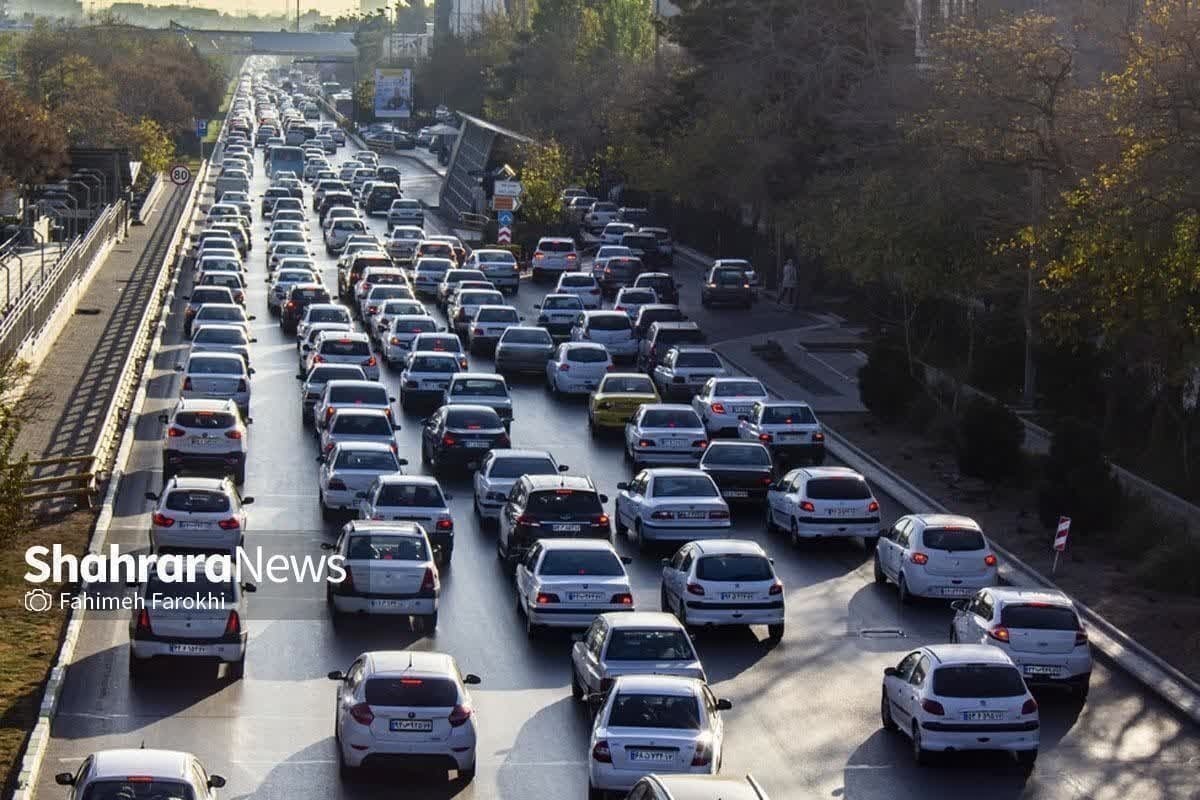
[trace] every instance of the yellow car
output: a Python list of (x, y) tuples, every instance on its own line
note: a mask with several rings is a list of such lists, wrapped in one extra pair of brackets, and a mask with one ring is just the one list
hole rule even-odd
[(652, 380), (644, 373), (630, 373), (610, 373), (605, 376), (598, 387), (590, 396), (588, 413), (589, 429), (594, 436), (606, 429), (621, 429), (642, 404), (660, 403), (661, 400)]

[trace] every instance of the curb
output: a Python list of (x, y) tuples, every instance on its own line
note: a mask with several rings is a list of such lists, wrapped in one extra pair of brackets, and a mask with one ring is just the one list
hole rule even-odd
[[(1152, 652), (1087, 606), (1072, 598), (1077, 609), (1089, 627), (1089, 637), (1096, 650), (1115, 666), (1156, 694), (1179, 713), (1200, 725), (1200, 685)], [(861, 473), (909, 510), (918, 513), (922, 511), (952, 512), (944, 506), (827, 426), (822, 425), (827, 437), (827, 448), (833, 455)], [(1053, 582), (994, 541), (989, 541), (1002, 560), (1000, 571), (1002, 579), (1011, 585), (1058, 589)], [(722, 353), (721, 357), (742, 373), (753, 375), (744, 365)], [(764, 381), (764, 386), (777, 397), (786, 397)]]

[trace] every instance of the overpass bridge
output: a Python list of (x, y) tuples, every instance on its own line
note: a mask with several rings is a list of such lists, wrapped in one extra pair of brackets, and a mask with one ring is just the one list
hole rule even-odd
[(356, 56), (357, 50), (353, 42), (354, 33), (332, 32), (318, 32), (250, 31), (190, 28), (171, 21), (170, 30), (184, 37), (201, 50), (209, 49), (229, 54), (250, 55), (309, 56)]

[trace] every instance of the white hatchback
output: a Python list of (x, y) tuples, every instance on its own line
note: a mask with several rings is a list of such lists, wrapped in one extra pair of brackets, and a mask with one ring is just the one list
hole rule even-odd
[(878, 540), (881, 517), (880, 506), (865, 478), (854, 470), (844, 467), (810, 467), (791, 470), (768, 488), (766, 515), (768, 530), (785, 530), (796, 545), (803, 539), (840, 538), (860, 537), (869, 548)]
[(673, 557), (662, 561), (662, 611), (675, 613), (683, 626), (767, 625), (770, 642), (782, 640), (785, 628), (784, 588), (774, 569), (772, 561), (757, 543), (739, 538), (691, 542), (680, 548)]
[(675, 404), (644, 404), (639, 407), (630, 421), (626, 423), (624, 432), (626, 457), (636, 470), (645, 465), (677, 465), (694, 466), (698, 463), (708, 443), (708, 434), (695, 411), (690, 406)]
[(614, 612), (630, 612), (635, 610), (631, 584), (624, 567), (631, 559), (620, 557), (609, 541), (596, 539), (544, 539), (536, 542), (516, 565), (514, 575), (518, 610), (525, 615), (527, 632), (531, 637), (543, 628), (586, 628), (600, 614)]
[(572, 294), (579, 298), (585, 310), (595, 310), (601, 307), (601, 292), (599, 284), (592, 275), (584, 273), (566, 272), (560, 276), (556, 287), (552, 292), (556, 294)]
[(167, 480), (161, 493), (146, 492), (145, 497), (156, 505), (151, 519), (150, 542), (153, 552), (231, 553), (243, 543), (247, 520), (244, 507), (254, 502), (254, 497), (241, 497), (230, 478), (208, 478), (177, 476)]
[(559, 345), (554, 356), (546, 365), (546, 379), (548, 387), (553, 394), (587, 394), (596, 390), (604, 376), (613, 369), (612, 358), (603, 344), (588, 342), (567, 342)]
[(980, 589), (996, 586), (998, 582), (998, 561), (979, 525), (969, 517), (946, 514), (915, 514), (902, 517), (891, 527), (880, 532), (874, 558), (874, 578), (876, 583), (882, 585), (890, 581), (897, 583), (901, 603), (908, 603), (913, 596), (950, 599), (969, 597)]
[(737, 377), (710, 378), (692, 399), (691, 404), (700, 416), (707, 430), (714, 435), (737, 435), (740, 418), (751, 414), (755, 401), (765, 401), (768, 395), (764, 386), (757, 379)]
[(497, 523), (502, 509), (513, 486), (522, 475), (552, 475), (569, 470), (568, 465), (559, 464), (548, 451), (507, 449), (493, 449), (487, 453), (473, 477), (474, 511), (477, 518), (486, 523)]

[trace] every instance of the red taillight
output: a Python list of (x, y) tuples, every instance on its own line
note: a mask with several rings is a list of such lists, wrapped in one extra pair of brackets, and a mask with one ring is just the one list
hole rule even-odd
[(481, 336), (485, 335), (484, 329), (478, 327), (473, 329), (473, 335), (477, 336)]
[(997, 557), (993, 554), (988, 554), (984, 560), (986, 566), (992, 567), (996, 566), (998, 562)]
[(369, 314), (373, 315), (378, 313), (378, 306), (369, 306), (367, 310)]
[(325, 359), (321, 354), (315, 354), (312, 358), (313, 363), (324, 363)]
[(928, 556), (925, 554), (920, 552), (916, 552), (911, 555), (911, 559), (912, 563), (920, 565), (924, 565), (928, 563)]
[(660, 520), (669, 520), (675, 518), (675, 512), (667, 510), (656, 510), (651, 513), (651, 519)]
[(537, 260), (544, 259), (545, 255), (539, 252), (534, 254), (534, 259)]
[(1081, 628), (1076, 631), (1074, 642), (1075, 646), (1087, 645), (1089, 640), (1087, 630)]
[(714, 403), (710, 406), (712, 411), (717, 414), (722, 414), (722, 415), (726, 413), (724, 405), (721, 403)]
[(240, 430), (230, 430), (225, 433), (225, 437), (229, 439), (236, 440), (240, 440), (244, 437)]
[(559, 365), (558, 370), (562, 372), (570, 372), (570, 365), (565, 362)]
[(231, 610), (228, 617), (225, 629), (225, 635), (233, 635), (240, 634), (241, 630), (240, 625), (240, 618), (238, 612), (235, 610)]
[(712, 755), (712, 747), (706, 740), (701, 740), (697, 742), (691, 764), (694, 767), (706, 766), (710, 763)]
[(810, 501), (805, 500), (800, 502), (799, 506), (800, 510), (811, 513), (815, 513), (815, 505)]
[(327, 453), (331, 452), (334, 447), (334, 443), (329, 441), (324, 447), (324, 452)]
[(466, 723), (471, 717), (473, 710), (470, 704), (460, 703), (453, 708), (448, 717), (449, 724), (453, 727), (458, 727)]
[(651, 447), (654, 446), (654, 441), (645, 439), (640, 439), (637, 446), (643, 448)]
[(438, 577), (435, 571), (431, 567), (427, 567), (424, 573), (423, 579), (420, 588), (420, 592), (433, 592), (438, 589), (439, 585)]
[(367, 703), (357, 703), (349, 708), (349, 714), (355, 722), (365, 726), (370, 726), (373, 722), (375, 717)]
[(326, 408), (325, 416), (327, 421), (331, 419), (335, 412), (334, 407), (330, 406)]
[(873, 499), (868, 505), (868, 512), (878, 512), (880, 508), (879, 503)]
[(697, 440), (692, 443), (693, 447), (701, 449), (705, 449), (709, 444), (707, 440)]
[(457, 445), (457, 440), (451, 435), (448, 434), (443, 436), (442, 445), (446, 447), (451, 447)]
[(363, 362), (364, 366), (373, 367), (377, 365), (376, 357), (372, 356)]
[(240, 522), (236, 517), (232, 517), (219, 521), (218, 526), (224, 530), (235, 530), (240, 528)]
[(691, 594), (701, 596), (705, 595), (705, 590), (703, 586), (697, 583), (688, 583), (686, 586), (686, 591)]
[(613, 595), (610, 601), (612, 604), (627, 605), (633, 605), (633, 596), (629, 593), (619, 593)]
[(578, 256), (574, 253), (569, 253), (565, 256), (567, 260), (575, 260)]
[(150, 618), (147, 609), (143, 608), (139, 612), (136, 623), (136, 631), (141, 632), (150, 632), (151, 630)]
[(710, 511), (708, 515), (709, 519), (718, 520), (726, 520), (730, 518), (730, 513), (726, 510), (713, 510), (715, 511)]
[(593, 524), (599, 526), (606, 526), (609, 524), (610, 520), (609, 516), (606, 514), (602, 514), (593, 519)]
[(448, 518), (438, 519), (436, 525), (436, 529), (440, 531), (448, 531), (453, 529), (453, 524), (452, 519)]
[(769, 589), (769, 595), (778, 595), (782, 594), (783, 590), (783, 586), (781, 582), (777, 581), (771, 585)]
[(1007, 643), (1010, 641), (1010, 632), (1005, 626), (998, 626), (988, 630), (987, 635), (991, 638), (997, 641)]
[(185, 377), (182, 387), (184, 391), (188, 391), (192, 390), (192, 381), (190, 377)]
[(770, 486), (773, 482), (771, 477), (765, 475), (760, 478), (761, 485), (766, 486)]
[(541, 605), (561, 602), (557, 594), (551, 593), (539, 592), (536, 597), (536, 604)]
[(296, 305), (294, 301), (288, 301), (286, 305), (286, 308), (295, 308), (295, 304)]
[(812, 434), (812, 441), (817, 442), (823, 442), (825, 438), (824, 434), (821, 432), (816, 432)]
[(773, 438), (772, 434), (768, 433), (759, 433), (758, 439), (763, 443), (770, 443)]
[(612, 763), (612, 758), (610, 749), (606, 740), (600, 740), (594, 746), (592, 752), (592, 759), (600, 763)]
[(186, 431), (184, 429), (172, 426), (168, 431), (168, 436), (172, 438), (182, 437), (186, 435)]
[(1021, 714), (1024, 715), (1033, 714), (1037, 712), (1039, 707), (1037, 701), (1031, 697), (1025, 701), (1021, 709)]
[(535, 517), (527, 514), (522, 514), (517, 517), (515, 521), (517, 525), (532, 527), (540, 527), (540, 524)]
[(945, 714), (945, 710), (941, 703), (930, 699), (923, 699), (921, 702), (921, 706), (923, 710), (932, 715), (940, 716)]
[(169, 517), (161, 513), (154, 513), (152, 520), (154, 526), (161, 527), (171, 527), (175, 522), (174, 518)]

